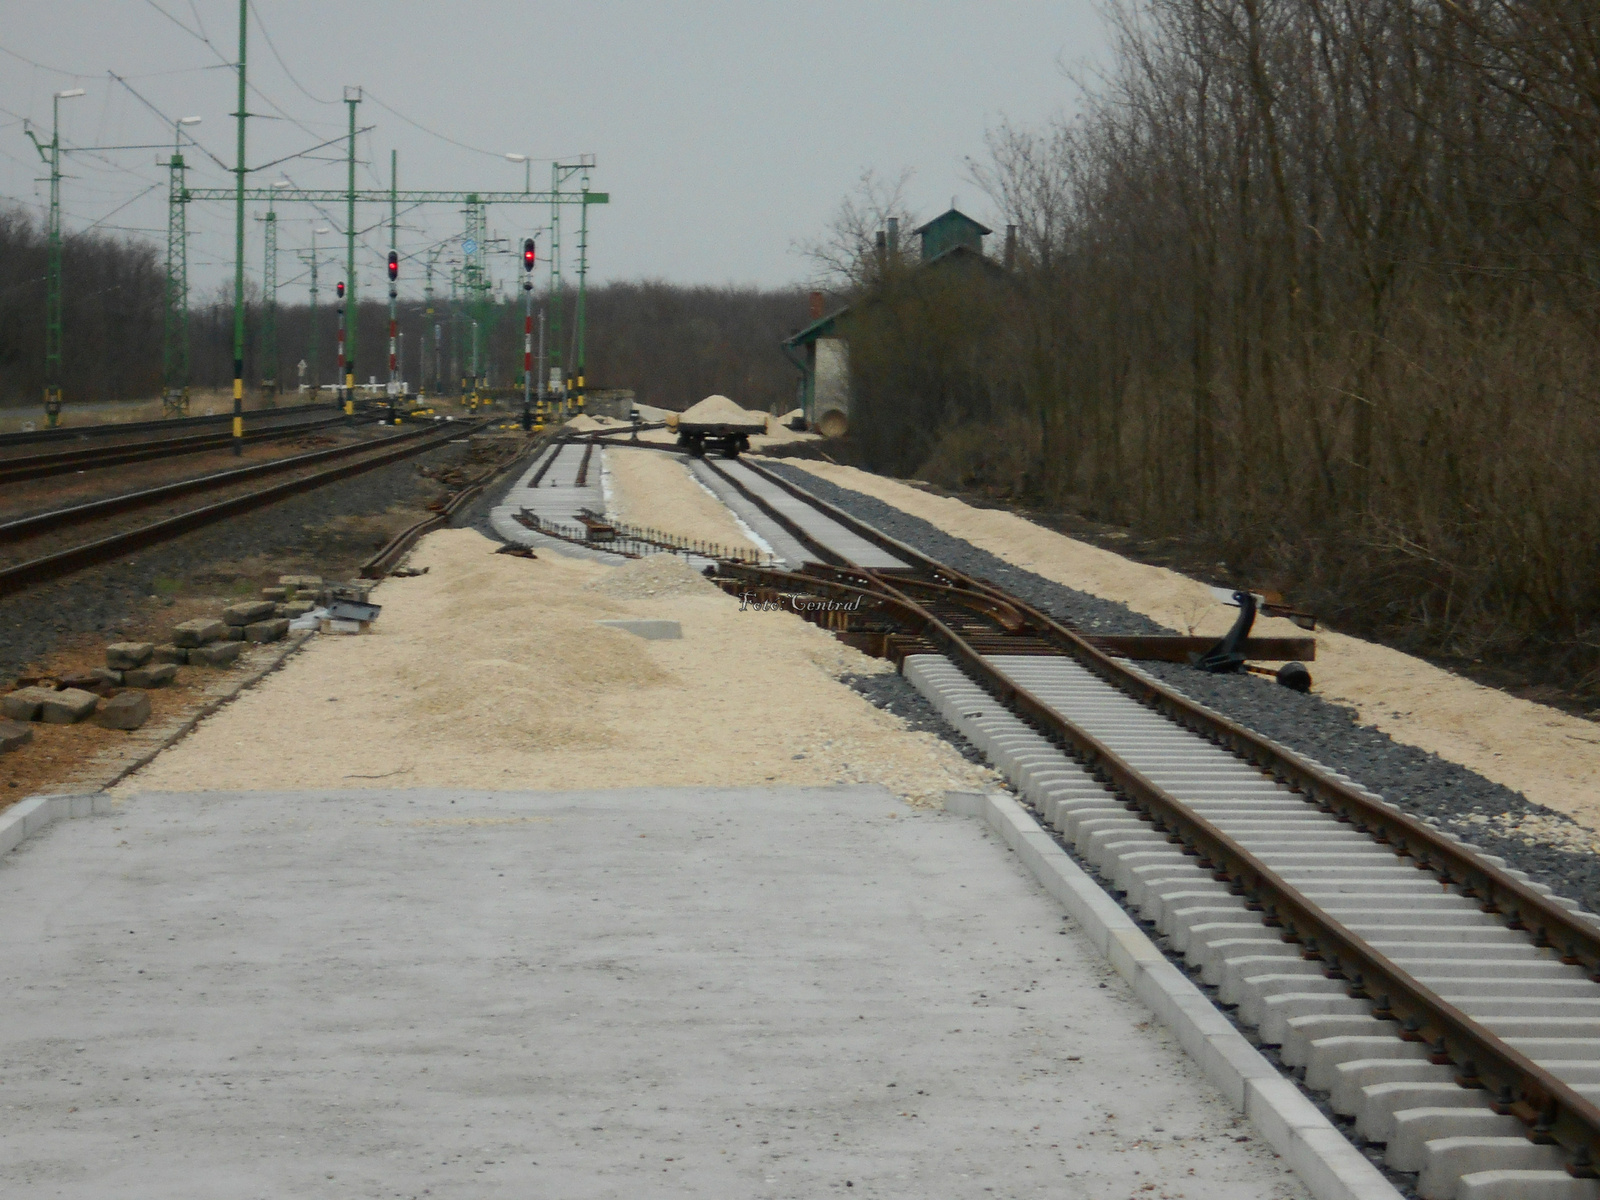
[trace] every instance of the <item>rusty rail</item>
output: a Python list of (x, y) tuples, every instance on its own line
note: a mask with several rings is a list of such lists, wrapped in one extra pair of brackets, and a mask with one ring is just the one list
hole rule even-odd
[[(452, 426), (444, 430), (422, 430), (423, 438), (411, 433), (362, 448), (375, 453), (356, 461), (238, 496), (156, 522), (0, 570), (0, 596), (153, 545), (192, 530), (274, 503), (278, 500), (436, 448), (461, 435), (462, 426)], [(488, 421), (467, 428), (470, 432), (483, 427)], [(392, 443), (403, 438), (407, 444), (396, 447)]]

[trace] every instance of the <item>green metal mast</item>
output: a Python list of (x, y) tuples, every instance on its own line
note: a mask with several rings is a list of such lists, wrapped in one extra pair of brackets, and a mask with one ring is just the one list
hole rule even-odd
[(587, 214), (590, 180), (586, 169), (581, 178), (581, 191), (584, 201), (580, 207), (580, 225), (578, 251), (578, 288), (575, 318), (577, 387), (576, 392), (576, 406), (579, 412), (584, 410), (585, 390), (586, 283)]
[(356, 370), (357, 285), (355, 263), (355, 223), (356, 109), (361, 100), (361, 88), (346, 88), (343, 95), (348, 109), (349, 132), (348, 137), (346, 208), (346, 337), (345, 396), (345, 411), (348, 416), (353, 414), (354, 389)]
[[(564, 303), (560, 231), (560, 185), (564, 178), (562, 164), (552, 162), (552, 172), (549, 262), (551, 271), (548, 301), (549, 358), (545, 369), (560, 379), (565, 379), (562, 349), (562, 332)], [(564, 389), (559, 400), (564, 409), (565, 403)]]
[(264, 218), (263, 306), (259, 356), (260, 383), (263, 393), (270, 395), (279, 392), (279, 361), (276, 334), (277, 296), (277, 216), (270, 203)]
[(49, 205), (47, 221), (46, 324), (44, 404), (47, 428), (58, 424), (62, 403), (63, 328), (62, 323), (62, 244), (60, 203), (61, 153), (59, 130), (59, 103), (61, 99), (80, 97), (86, 93), (79, 88), (55, 93), (53, 97), (52, 137), (48, 147), (42, 144), (31, 128), (25, 127), (25, 131), (49, 169)]
[(484, 385), (482, 344), (488, 333), (489, 283), (486, 265), (487, 247), (487, 208), (477, 194), (469, 194), (466, 199), (463, 250), (462, 282), (473, 320), (473, 334), (469, 360), (469, 369), (474, 391)]
[(188, 199), (185, 185), (186, 169), (180, 142), (182, 121), (175, 123), (174, 150), (169, 162), (169, 209), (163, 337), (163, 417), (183, 417), (188, 415), (190, 354), (188, 316), (186, 209)]
[(307, 360), (310, 365), (310, 383), (313, 401), (317, 400), (320, 389), (319, 334), (318, 317), (318, 275), (319, 261), (316, 241), (317, 233), (316, 222), (312, 221), (310, 255), (303, 251), (299, 253), (300, 259), (309, 266), (310, 273), (309, 294), (309, 319)]
[(233, 454), (242, 455), (243, 423), (243, 381), (245, 330), (244, 285), (245, 218), (246, 134), (247, 111), (246, 92), (247, 0), (239, 0), (239, 23), (238, 98), (236, 116), (237, 123), (235, 229), (235, 284), (233, 356), (234, 360), (233, 407)]

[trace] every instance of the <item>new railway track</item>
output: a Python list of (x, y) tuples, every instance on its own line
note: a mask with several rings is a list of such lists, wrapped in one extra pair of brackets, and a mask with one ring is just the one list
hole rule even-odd
[(126, 530), (82, 541), (0, 568), (0, 597), (133, 552), (201, 527), (221, 522), (294, 495), (416, 455), (423, 454), (482, 430), (492, 422), (485, 421), (418, 426), (372, 441), (334, 447), (35, 514), (0, 524), (0, 544), (22, 543), (47, 532), (80, 526), (192, 494), (232, 490), (268, 475), (300, 472), (294, 478), (233, 494), (222, 499)]
[(788, 605), (862, 649), (891, 658), (953, 726), (986, 752), (1036, 813), (1207, 986), (1221, 1006), (1339, 1116), (1358, 1145), (1382, 1146), (1384, 1163), (1425, 1200), (1551, 1200), (1600, 1195), (1600, 919), (1339, 774), (1225, 719), (1013, 595), (929, 558), (755, 463), (704, 461), (696, 466), (802, 549), (787, 570), (723, 561), (713, 579), (729, 592)]

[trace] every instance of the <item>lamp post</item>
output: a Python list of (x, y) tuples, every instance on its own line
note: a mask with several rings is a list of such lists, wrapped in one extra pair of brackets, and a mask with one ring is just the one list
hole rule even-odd
[(516, 153), (506, 153), (503, 157), (514, 163), (521, 163), (525, 165), (525, 195), (531, 191), (531, 165), (532, 159), (527, 155)]

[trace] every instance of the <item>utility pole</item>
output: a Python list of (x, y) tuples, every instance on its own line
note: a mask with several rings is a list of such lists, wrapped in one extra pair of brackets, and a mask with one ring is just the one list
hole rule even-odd
[(51, 141), (47, 149), (25, 124), (25, 132), (49, 169), (49, 206), (47, 223), (46, 324), (44, 407), (47, 427), (57, 427), (62, 404), (62, 245), (60, 199), (60, 167), (59, 100), (82, 97), (86, 90), (78, 88), (54, 93), (52, 105), (53, 116)]
[[(337, 329), (337, 376), (336, 391), (345, 390), (348, 377), (346, 367), (346, 283), (341, 280), (336, 283), (337, 309), (338, 318)], [(347, 390), (344, 406), (345, 416), (350, 417), (354, 414)]]
[[(269, 199), (269, 207), (264, 217), (263, 304), (258, 368), (263, 394), (274, 395), (279, 391), (279, 359), (276, 336), (277, 296), (277, 223), (273, 200)], [(272, 185), (275, 189), (290, 186), (285, 180)]]
[(555, 372), (559, 374), (564, 366), (560, 355), (562, 323), (564, 304), (561, 256), (560, 225), (560, 185), (564, 177), (562, 163), (552, 162), (551, 204), (550, 281), (548, 293), (548, 303), (550, 311), (549, 325), (554, 356)]
[(397, 151), (391, 149), (390, 226), (390, 247), (388, 255), (389, 345), (389, 375), (387, 391), (390, 419), (395, 418), (399, 377), (397, 363), (397, 291), (398, 257), (396, 245), (397, 237)]
[(201, 123), (201, 116), (189, 116), (175, 121), (173, 154), (166, 164), (169, 168), (169, 210), (163, 336), (163, 417), (183, 417), (188, 416), (190, 352), (188, 329), (188, 313), (185, 161), (181, 152), (181, 132), (183, 127)]
[(545, 347), (545, 338), (546, 316), (545, 311), (542, 307), (539, 314), (539, 349), (538, 353), (539, 369), (539, 396), (538, 411), (542, 422), (547, 408), (546, 391), (547, 373)]
[(581, 180), (581, 192), (583, 201), (580, 207), (580, 223), (578, 257), (578, 291), (575, 316), (577, 377), (576, 406), (580, 413), (584, 410), (585, 396), (586, 283), (587, 214), (590, 180), (586, 169)]
[(236, 457), (242, 454), (243, 428), (242, 414), (245, 325), (244, 302), (244, 276), (246, 141), (247, 106), (246, 101), (247, 0), (239, 0), (239, 41), (237, 111), (234, 115), (237, 121), (235, 224), (235, 278), (233, 355), (234, 359), (233, 408), (233, 452)]
[(313, 221), (311, 232), (311, 243), (309, 258), (301, 251), (301, 259), (308, 264), (310, 271), (308, 349), (307, 357), (312, 366), (310, 383), (313, 403), (319, 398), (320, 388), (319, 335), (318, 312), (318, 278), (319, 262), (317, 244), (317, 234), (331, 232), (327, 227), (318, 228)]
[(355, 379), (356, 326), (358, 322), (357, 283), (355, 268), (355, 215), (356, 109), (361, 100), (362, 93), (360, 88), (345, 87), (344, 100), (347, 106), (349, 127), (348, 138), (346, 206), (347, 227), (346, 232), (346, 285), (348, 289), (348, 326), (342, 359), (345, 416), (353, 416), (354, 387)]

